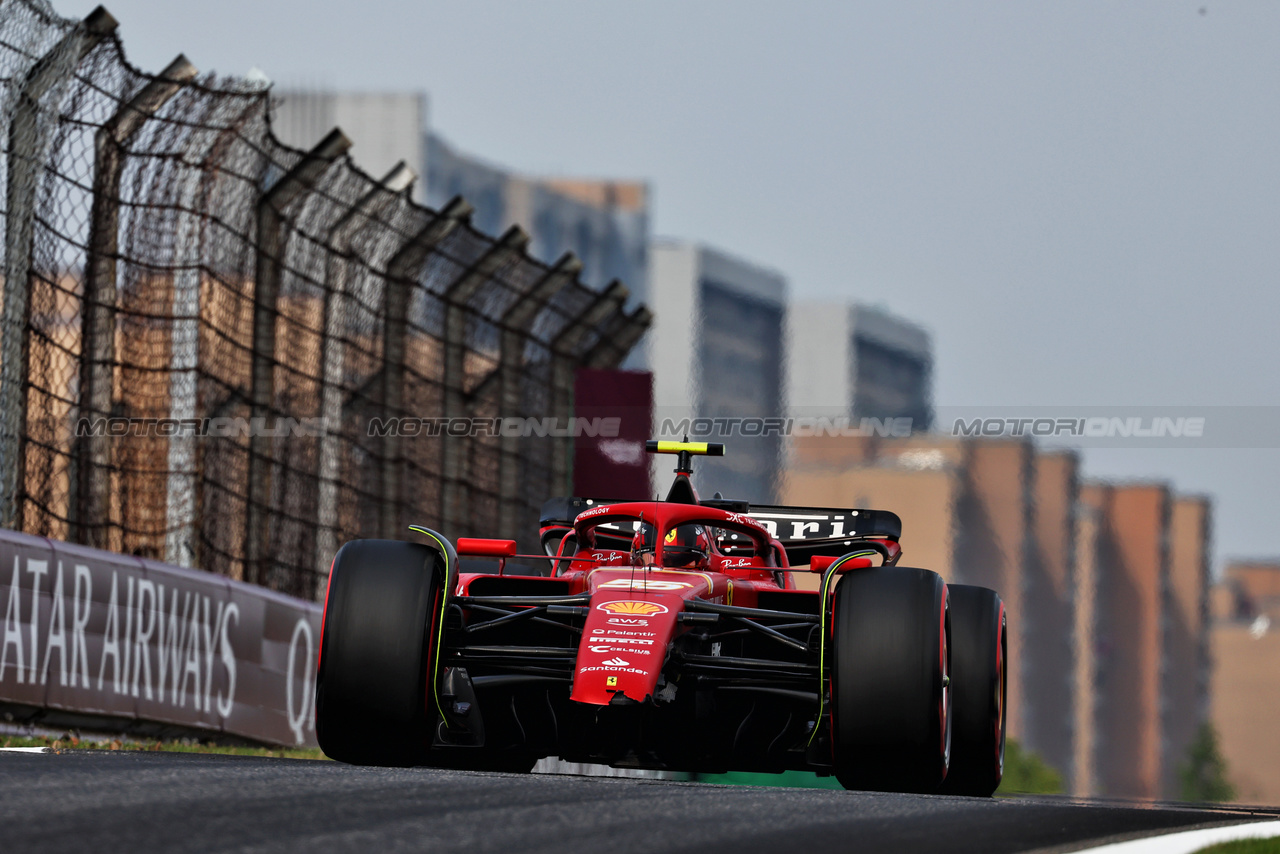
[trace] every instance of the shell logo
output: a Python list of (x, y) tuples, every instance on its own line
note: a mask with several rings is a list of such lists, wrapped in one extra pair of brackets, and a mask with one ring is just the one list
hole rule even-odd
[(622, 601), (608, 602), (598, 605), (597, 609), (613, 614), (631, 616), (650, 616), (666, 612), (670, 609), (660, 603), (629, 600)]

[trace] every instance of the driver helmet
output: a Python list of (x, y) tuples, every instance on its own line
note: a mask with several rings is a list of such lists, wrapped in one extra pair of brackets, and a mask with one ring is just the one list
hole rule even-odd
[(633, 538), (631, 550), (631, 565), (636, 566), (652, 566), (655, 561), (655, 546), (656, 538), (654, 526), (648, 523), (642, 523)]
[(687, 567), (705, 569), (709, 563), (710, 539), (704, 527), (697, 524), (684, 524), (673, 528), (664, 539), (662, 564), (666, 567)]

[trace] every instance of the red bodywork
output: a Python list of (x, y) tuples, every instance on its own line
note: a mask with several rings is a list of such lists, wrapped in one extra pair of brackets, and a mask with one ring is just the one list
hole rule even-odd
[[(591, 705), (608, 706), (620, 695), (637, 702), (649, 701), (657, 691), (670, 642), (686, 629), (678, 621), (688, 599), (748, 608), (756, 607), (759, 591), (788, 591), (796, 588), (782, 543), (770, 535), (766, 527), (748, 515), (705, 506), (659, 502), (631, 502), (597, 506), (578, 515), (573, 525), (577, 543), (594, 544), (596, 530), (601, 526), (652, 524), (657, 531), (654, 566), (633, 566), (628, 549), (584, 547), (573, 554), (558, 553), (559, 578), (569, 583), (568, 594), (591, 594), (577, 657), (570, 700)], [(692, 523), (739, 535), (751, 543), (755, 555), (724, 555), (716, 539), (711, 542), (705, 569), (670, 568), (662, 566), (666, 534), (678, 526)], [(505, 541), (459, 540), (460, 553), (481, 555), (512, 554)], [(483, 574), (461, 574), (457, 593), (467, 595), (471, 582)], [(896, 552), (899, 544), (885, 539), (882, 544)], [(860, 559), (848, 567), (870, 565), (869, 559)]]

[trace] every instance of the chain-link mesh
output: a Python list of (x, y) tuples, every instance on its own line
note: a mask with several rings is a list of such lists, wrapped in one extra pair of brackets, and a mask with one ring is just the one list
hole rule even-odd
[(150, 76), (127, 63), (109, 15), (66, 21), (38, 0), (0, 6), (4, 211), (5, 280), (0, 408), (0, 522), (22, 530), (206, 569), (307, 597), (316, 596), (336, 547), (351, 537), (396, 535), (410, 522), (445, 528), (448, 535), (509, 535), (536, 549), (536, 512), (544, 497), (566, 488), (568, 472), (563, 438), (506, 439), (488, 429), (429, 422), (413, 430), (369, 429), (392, 417), (434, 418), (567, 417), (573, 404), (564, 377), (576, 365), (599, 362), (608, 337), (628, 323), (646, 323), (647, 312), (623, 313), (620, 299), (599, 319), (603, 297), (570, 275), (559, 288), (543, 288), (553, 271), (527, 256), (518, 232), (498, 240), (473, 230), (462, 206), (433, 211), (362, 173), (339, 146), (305, 152), (282, 145), (271, 133), (269, 92), (251, 80), (176, 72)]

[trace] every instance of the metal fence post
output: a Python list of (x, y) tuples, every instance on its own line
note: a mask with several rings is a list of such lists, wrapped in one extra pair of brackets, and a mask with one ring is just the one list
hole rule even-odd
[[(567, 425), (573, 416), (574, 371), (580, 360), (579, 350), (583, 340), (611, 313), (619, 310), (629, 297), (629, 291), (619, 280), (615, 280), (576, 317), (571, 319), (552, 344), (552, 380), (551, 387), (553, 415), (558, 423)], [(552, 456), (552, 486), (557, 490), (556, 494), (570, 494), (572, 490), (572, 461), (573, 437), (568, 435), (554, 441)]]
[[(530, 238), (517, 224), (506, 231), (502, 237), (445, 291), (443, 397), (445, 418), (465, 417), (468, 413), (467, 396), (465, 389), (465, 367), (467, 303), (488, 278), (502, 266), (525, 251)], [(467, 480), (467, 462), (464, 444), (446, 436), (442, 444), (442, 514), (441, 529), (449, 536), (457, 536), (456, 531), (468, 514), (470, 489)]]
[(260, 197), (257, 206), (257, 242), (256, 247), (252, 355), (250, 440), (245, 548), (245, 578), (254, 583), (262, 583), (267, 577), (266, 568), (270, 510), (272, 503), (273, 440), (264, 427), (274, 401), (278, 302), (283, 265), (285, 210), (293, 202), (310, 191), (322, 174), (351, 147), (352, 142), (336, 127)]
[(321, 415), (324, 425), (318, 462), (317, 577), (315, 597), (322, 597), (327, 587), (327, 578), (331, 560), (337, 549), (338, 523), (338, 480), (340, 476), (340, 445), (343, 420), (343, 381), (345, 350), (342, 340), (349, 278), (348, 270), (352, 239), (390, 202), (404, 200), (404, 193), (416, 179), (416, 173), (401, 160), (378, 184), (355, 203), (330, 229), (326, 242), (324, 325), (321, 360), (323, 373)]
[[(199, 72), (184, 56), (179, 55), (154, 79), (147, 83), (130, 101), (119, 108), (95, 134), (95, 161), (81, 334), (80, 389), (80, 418), (105, 417), (111, 415), (116, 357), (117, 262), (120, 220), (120, 183), (127, 160), (126, 147), (147, 121)], [(110, 475), (112, 438), (104, 434), (80, 437), (75, 457), (77, 500), (72, 502), (74, 516), (73, 539), (98, 548), (110, 549), (111, 480)]]
[[(200, 290), (202, 279), (202, 223), (206, 216), (204, 198), (220, 177), (218, 171), (210, 169), (210, 164), (224, 152), (228, 136), (237, 132), (255, 111), (265, 107), (256, 99), (221, 130), (206, 130), (187, 150), (198, 167), (185, 176), (178, 193), (179, 211), (176, 229), (169, 389), (170, 417), (181, 424), (195, 420), (198, 398), (197, 370), (199, 363)], [(196, 436), (185, 432), (169, 437), (168, 474), (166, 486), (166, 515), (165, 562), (193, 568), (197, 561)]]
[[(567, 253), (505, 312), (501, 321), (502, 329), (499, 366), (476, 387), (474, 396), (481, 397), (493, 382), (498, 385), (499, 417), (512, 417), (523, 413), (521, 375), (524, 365), (524, 350), (533, 325), (552, 297), (577, 278), (583, 267), (582, 262), (571, 253)], [(497, 533), (499, 537), (519, 538), (519, 518), (522, 502), (518, 494), (521, 438), (502, 434), (498, 470), (498, 508)]]
[(27, 327), (29, 312), (32, 241), (34, 234), (35, 199), (45, 160), (46, 135), (40, 132), (41, 101), (49, 91), (69, 79), (78, 65), (102, 40), (112, 34), (119, 24), (101, 5), (33, 65), (20, 85), (10, 122), (7, 157), (4, 290), (0, 360), (0, 526), (14, 528), (20, 525), (19, 499), (26, 409), (24, 388), (27, 378)]
[(583, 360), (582, 367), (592, 369), (603, 369), (614, 368), (624, 360), (632, 348), (643, 336), (651, 324), (653, 317), (652, 313), (646, 306), (640, 306), (628, 315), (619, 308), (619, 318), (620, 328), (602, 338)]
[[(472, 206), (460, 197), (454, 197), (443, 210), (401, 248), (388, 264), (385, 286), (385, 315), (383, 349), (383, 382), (382, 399), (384, 415), (389, 418), (402, 416), (406, 354), (407, 319), (410, 297), (415, 285), (411, 277), (426, 258), (459, 224), (469, 219), (473, 211)], [(398, 430), (393, 428), (385, 434), (380, 471), (380, 500), (379, 527), (382, 538), (394, 538), (403, 534), (400, 512), (403, 502), (401, 440)]]

